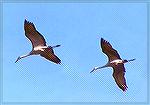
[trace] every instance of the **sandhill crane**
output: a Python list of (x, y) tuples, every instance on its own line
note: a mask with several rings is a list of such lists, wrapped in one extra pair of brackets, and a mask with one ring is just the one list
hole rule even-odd
[(95, 67), (90, 73), (96, 70), (107, 67), (112, 67), (113, 69), (113, 76), (117, 85), (120, 86), (118, 87), (124, 91), (126, 91), (128, 87), (127, 88), (126, 81), (124, 76), (125, 74), (125, 70), (124, 63), (129, 62), (134, 60), (136, 59), (126, 60), (122, 60), (120, 57), (120, 56), (116, 50), (114, 49), (113, 48), (110, 43), (102, 38), (101, 39), (101, 44), (102, 52), (106, 54), (107, 55), (109, 60), (107, 64), (101, 67)]
[(15, 63), (22, 58), (29, 57), (27, 56), (34, 55), (40, 55), (48, 60), (49, 60), (57, 64), (60, 64), (61, 62), (61, 61), (54, 53), (53, 49), (60, 46), (61, 45), (52, 46), (48, 46), (47, 47), (46, 42), (44, 38), (36, 29), (33, 23), (30, 22), (25, 19), (24, 24), (25, 36), (31, 41), (32, 45), (32, 51), (29, 53), (25, 55), (21, 56), (19, 56), (15, 62)]

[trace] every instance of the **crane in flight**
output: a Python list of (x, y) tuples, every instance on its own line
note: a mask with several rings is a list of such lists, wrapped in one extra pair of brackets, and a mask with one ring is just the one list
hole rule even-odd
[(61, 45), (52, 46), (48, 46), (47, 47), (46, 42), (44, 38), (36, 29), (33, 23), (30, 22), (25, 19), (24, 24), (25, 36), (31, 41), (32, 45), (32, 51), (29, 53), (25, 55), (21, 56), (19, 56), (15, 62), (15, 63), (19, 61), (18, 60), (22, 59), (23, 58), (27, 57), (31, 55), (40, 55), (48, 60), (53, 62), (57, 64), (60, 64), (61, 62), (61, 60), (54, 54), (54, 50), (53, 49), (60, 46)]
[(101, 44), (102, 52), (106, 54), (108, 58), (108, 60), (109, 60), (107, 64), (101, 67), (94, 67), (94, 69), (89, 73), (93, 73), (92, 72), (102, 68), (108, 67), (112, 67), (113, 69), (113, 76), (117, 85), (118, 85), (118, 87), (124, 91), (126, 91), (128, 87), (127, 87), (125, 78), (124, 74), (125, 76), (125, 70), (124, 63), (126, 63), (134, 60), (136, 59), (126, 60), (122, 60), (120, 57), (120, 56), (116, 50), (112, 47), (110, 43), (102, 38), (101, 39)]

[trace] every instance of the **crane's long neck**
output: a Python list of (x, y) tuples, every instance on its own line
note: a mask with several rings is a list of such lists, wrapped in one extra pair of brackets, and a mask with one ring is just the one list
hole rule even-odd
[(27, 57), (31, 55), (31, 53), (21, 56), (19, 56), (15, 62), (15, 63), (19, 61), (21, 59)]
[(25, 54), (27, 55), (20, 56), (20, 58), (24, 58), (29, 56), (31, 54)]
[(94, 67), (94, 69), (89, 73), (91, 73), (99, 69), (101, 69), (109, 66), (107, 64), (101, 67)]

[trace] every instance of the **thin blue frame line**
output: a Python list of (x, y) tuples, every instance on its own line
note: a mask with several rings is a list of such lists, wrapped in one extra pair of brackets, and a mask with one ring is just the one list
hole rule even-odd
[(149, 82), (150, 84), (149, 78), (150, 80), (149, 76), (150, 72), (149, 71), (149, 62), (150, 64), (149, 59), (150, 59), (149, 52), (150, 48), (149, 50), (150, 45), (148, 44), (150, 44), (149, 41), (150, 35), (149, 37), (150, 33), (149, 29), (150, 27), (149, 26), (150, 22), (149, 17), (150, 19), (150, 12), (149, 14), (150, 10), (150, 3), (147, 3), (147, 104), (149, 104), (149, 100), (150, 98), (149, 93), (150, 95), (149, 87), (150, 89)]
[(149, 103), (145, 102), (4, 102), (1, 104), (20, 104), (18, 105), (23, 104), (32, 104), (30, 105), (37, 104), (103, 104), (101, 105), (106, 104), (115, 104), (119, 105), (124, 104), (135, 104), (142, 105), (140, 104), (145, 105), (143, 104), (147, 105)]
[(60, 0), (40, 0), (42, 1), (38, 0), (30, 0), (32, 1), (20, 0), (21, 1), (17, 0), (3, 0), (0, 2), (5, 3), (146, 3), (150, 2), (149, 0), (121, 0), (123, 1), (117, 0), (75, 0), (77, 1), (73, 0), (62, 0), (64, 1)]
[(0, 99), (0, 103), (2, 103), (3, 99), (3, 62), (2, 64), (3, 60), (3, 5), (0, 1), (0, 17), (1, 15), (0, 20), (0, 33), (1, 31), (0, 36), (0, 86), (1, 84), (0, 89), (0, 97), (1, 95)]

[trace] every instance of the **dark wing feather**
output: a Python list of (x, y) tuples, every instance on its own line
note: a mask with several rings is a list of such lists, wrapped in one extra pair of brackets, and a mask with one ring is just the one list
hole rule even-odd
[(114, 73), (113, 71), (113, 76), (117, 85), (120, 86), (118, 87), (124, 91), (126, 91), (128, 87), (127, 88), (125, 77), (124, 78), (125, 73), (125, 69), (124, 64), (118, 64), (118, 65), (113, 67)]
[(107, 41), (102, 38), (101, 39), (101, 44), (102, 52), (106, 54), (108, 57), (110, 62), (111, 61), (112, 61), (116, 59), (121, 59), (120, 56), (116, 50), (112, 48), (111, 44)]
[(53, 49), (51, 48), (48, 48), (44, 49), (43, 53), (42, 51), (40, 55), (48, 60), (49, 60), (57, 64), (60, 64), (61, 62), (61, 61), (54, 53)]
[(31, 42), (33, 47), (40, 46), (46, 46), (46, 42), (44, 38), (36, 29), (33, 23), (29, 22), (26, 20), (25, 19), (24, 24), (25, 35)]

